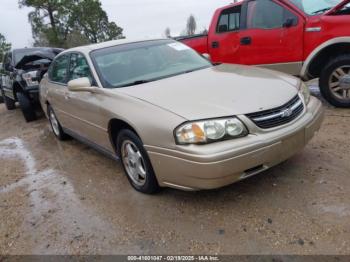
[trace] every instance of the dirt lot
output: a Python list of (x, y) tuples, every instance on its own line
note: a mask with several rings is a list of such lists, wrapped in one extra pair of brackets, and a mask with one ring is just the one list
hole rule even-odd
[(0, 254), (181, 254), (350, 254), (350, 110), (335, 109), (328, 107), (325, 121), (320, 132), (303, 151), (288, 161), (258, 176), (220, 190), (193, 193), (166, 189), (156, 196), (148, 196), (137, 193), (129, 185), (119, 163), (115, 162), (74, 140), (62, 143), (56, 140), (50, 130), (46, 118), (26, 125), (19, 110), (7, 111), (1, 103), (0, 111)]

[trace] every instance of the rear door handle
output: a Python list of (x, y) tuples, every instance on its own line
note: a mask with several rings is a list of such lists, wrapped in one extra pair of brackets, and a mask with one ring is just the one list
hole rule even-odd
[(242, 45), (250, 45), (252, 42), (252, 38), (250, 37), (244, 37), (240, 39), (241, 46)]
[(220, 45), (219, 42), (215, 41), (213, 42), (212, 43), (212, 48), (219, 48)]

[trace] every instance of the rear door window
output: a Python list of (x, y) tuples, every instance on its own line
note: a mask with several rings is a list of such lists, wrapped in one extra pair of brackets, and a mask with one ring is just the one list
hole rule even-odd
[(235, 6), (235, 7), (227, 9), (223, 11), (222, 12), (220, 16), (217, 28), (217, 32), (220, 33), (231, 31), (236, 31), (240, 29), (241, 6)]

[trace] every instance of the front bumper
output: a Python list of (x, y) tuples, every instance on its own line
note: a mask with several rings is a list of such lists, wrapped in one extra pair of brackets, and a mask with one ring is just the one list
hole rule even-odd
[(167, 187), (172, 187), (184, 190), (191, 190), (212, 189), (225, 186), (257, 174), (284, 161), (303, 149), (304, 147), (319, 129), (322, 123), (324, 115), (324, 110), (321, 102), (317, 99), (312, 97), (305, 111), (299, 118), (284, 126), (266, 131), (258, 128), (245, 116), (239, 116), (247, 125), (251, 133), (250, 135), (244, 138), (204, 145), (179, 146), (179, 150), (172, 150), (150, 146), (145, 146), (150, 158), (160, 186)]
[(39, 102), (39, 86), (33, 86), (29, 87), (25, 87), (27, 88), (25, 90), (26, 92), (33, 102)]

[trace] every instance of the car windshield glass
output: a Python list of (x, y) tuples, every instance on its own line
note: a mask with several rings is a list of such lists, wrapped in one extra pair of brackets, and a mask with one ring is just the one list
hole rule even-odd
[(210, 67), (212, 64), (193, 50), (185, 45), (171, 40), (159, 40), (157, 41), (148, 41), (129, 44), (120, 45), (92, 51), (91, 56), (102, 83), (105, 88), (115, 88), (141, 84), (161, 79)]
[(309, 15), (316, 15), (321, 14), (331, 9), (343, 1), (341, 0), (290, 0), (291, 2), (304, 12)]

